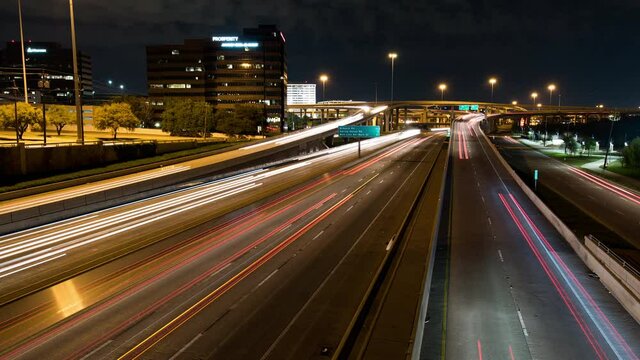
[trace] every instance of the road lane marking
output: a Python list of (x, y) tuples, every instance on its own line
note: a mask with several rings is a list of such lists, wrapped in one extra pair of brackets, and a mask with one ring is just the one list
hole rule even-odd
[(380, 182), (380, 184), (384, 182), (384, 179), (381, 179), (383, 180), (380, 180), (379, 184)]
[(485, 199), (484, 196), (481, 195), (481, 199), (483, 203), (485, 203)]
[(500, 261), (504, 263), (504, 260), (501, 250), (498, 250), (498, 254), (499, 254)]
[(364, 195), (369, 195), (371, 192), (371, 190), (370, 190)]
[(513, 353), (512, 347), (513, 346), (509, 345), (509, 349), (508, 347), (510, 358), (511, 360), (515, 360), (515, 357)]
[(492, 222), (490, 217), (487, 217), (487, 218), (489, 225), (492, 225)]
[(291, 227), (292, 224), (288, 224), (288, 225), (281, 229), (280, 232), (284, 232), (286, 230)]
[(259, 287), (268, 281), (278, 270), (279, 269), (276, 269), (271, 273), (256, 286), (257, 289)]
[(352, 205), (345, 211), (348, 212), (353, 208), (353, 205)]
[(477, 342), (478, 358), (479, 360), (483, 360), (482, 347), (480, 339), (478, 339)]
[(100, 346), (96, 348), (92, 351), (80, 359), (80, 360), (84, 360), (88, 359), (95, 354), (108, 345), (114, 341), (112, 340), (108, 340)]
[(525, 325), (522, 315), (520, 310), (517, 310), (518, 317), (525, 337), (528, 337), (528, 332)]
[(202, 333), (199, 333), (190, 341), (177, 352), (170, 358), (168, 359), (170, 360), (174, 360), (201, 337), (202, 337)]
[(315, 240), (319, 237), (324, 233), (324, 230), (320, 231), (312, 240)]

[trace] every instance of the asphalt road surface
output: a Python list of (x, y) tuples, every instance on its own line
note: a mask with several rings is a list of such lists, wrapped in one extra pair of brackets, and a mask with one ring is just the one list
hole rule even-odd
[[(508, 137), (495, 137), (496, 141), (509, 164), (522, 174), (533, 174), (534, 169), (538, 169), (540, 175), (539, 184), (552, 192), (549, 196), (559, 196), (575, 206), (590, 219), (602, 224), (605, 230), (597, 229), (599, 239), (606, 242), (615, 247), (628, 247), (633, 249), (640, 250), (640, 237), (638, 233), (640, 226), (640, 194), (636, 191), (595, 176), (591, 173), (566, 164), (560, 161), (549, 157)], [(623, 240), (627, 244), (620, 244), (619, 238)]]
[[(102, 247), (120, 248), (156, 232), (168, 238), (3, 306), (0, 312), (0, 349), (5, 349), (0, 358), (173, 358), (281, 358), (282, 353), (294, 358), (307, 358), (319, 353), (325, 345), (331, 349), (340, 339), (342, 326), (346, 326), (359, 300), (358, 296), (370, 277), (367, 268), (374, 268), (383, 256), (394, 227), (401, 219), (430, 161), (434, 161), (442, 136), (405, 139), (364, 162), (317, 175), (312, 169), (332, 168), (353, 160), (353, 154), (340, 153), (198, 186), (169, 196), (136, 203), (132, 209), (119, 208), (111, 217), (129, 211), (139, 211), (148, 223), (129, 229), (142, 218), (135, 217), (120, 225), (113, 219), (106, 221), (114, 225), (101, 229), (83, 222), (101, 220), (104, 212), (53, 225), (66, 228), (82, 224), (104, 239), (77, 247), (79, 259), (101, 258), (104, 254)], [(188, 225), (204, 216), (198, 212), (207, 207), (213, 215), (221, 192), (229, 194), (228, 198), (243, 203), (243, 195), (252, 200), (270, 183), (276, 183), (274, 190), (263, 199), (192, 228)], [(63, 256), (6, 277), (10, 279), (47, 274), (73, 266), (71, 248)], [(40, 251), (51, 251), (87, 241), (83, 238), (43, 247)], [(20, 239), (7, 239), (14, 252), (20, 244)], [(176, 199), (175, 203), (151, 208), (145, 207)], [(308, 179), (303, 185), (296, 185), (296, 180)], [(46, 227), (35, 231), (57, 231)], [(280, 172), (264, 178), (271, 170)], [(187, 206), (183, 212), (173, 206)], [(177, 212), (165, 217), (163, 211)]]
[(522, 192), (503, 167), (490, 148), (477, 124), (482, 117), (476, 117), (455, 124), (453, 133), (451, 218), (449, 236), (450, 242), (449, 275), (444, 286), (447, 300), (444, 305), (443, 348), (447, 359), (635, 359), (640, 350), (640, 327), (606, 290), (599, 281), (588, 276), (589, 271), (571, 249)]

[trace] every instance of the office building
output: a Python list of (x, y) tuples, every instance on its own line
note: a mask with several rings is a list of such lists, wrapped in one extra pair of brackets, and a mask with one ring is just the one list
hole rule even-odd
[(287, 84), (287, 105), (315, 104), (316, 104), (316, 84), (293, 84), (289, 83), (291, 84)]
[[(74, 86), (72, 50), (62, 47), (60, 43), (48, 42), (27, 42), (25, 48), (25, 60), (27, 71), (27, 85), (30, 102), (40, 102), (43, 94), (47, 103), (74, 104)], [(21, 46), (20, 42), (12, 41), (7, 43), (5, 49), (0, 50), (0, 89), (4, 95), (17, 93), (20, 98), (24, 92)], [(78, 69), (81, 81), (81, 90), (84, 96), (91, 96), (93, 92), (92, 66), (90, 56), (80, 52), (78, 59)]]
[(248, 104), (263, 108), (268, 121), (282, 127), (282, 123), (286, 101), (287, 67), (284, 35), (274, 25), (261, 25), (257, 28), (244, 29), (242, 36), (230, 35), (218, 35), (205, 39), (190, 39), (176, 45), (156, 45), (147, 47), (147, 75), (149, 98), (159, 114), (168, 99), (186, 97), (209, 102), (217, 110), (231, 109), (237, 104)]

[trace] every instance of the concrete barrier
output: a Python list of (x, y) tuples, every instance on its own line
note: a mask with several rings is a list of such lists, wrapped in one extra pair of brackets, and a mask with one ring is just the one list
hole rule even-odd
[[(584, 245), (578, 238), (526, 184), (516, 173), (502, 156), (495, 146), (489, 139), (483, 131), (481, 131), (482, 135), (490, 146), (490, 147), (504, 167), (521, 189), (543, 215), (569, 244), (577, 255), (590, 270), (599, 276), (601, 282), (639, 324), (640, 322), (640, 299), (631, 289), (624, 284), (619, 276), (601, 262), (591, 249)], [(621, 271), (622, 277), (628, 278), (628, 275)]]

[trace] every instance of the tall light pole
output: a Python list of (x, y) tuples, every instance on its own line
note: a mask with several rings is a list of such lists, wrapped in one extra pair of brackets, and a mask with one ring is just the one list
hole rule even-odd
[(328, 77), (326, 74), (322, 74), (319, 79), (322, 83), (322, 101), (325, 101), (325, 91), (326, 83), (328, 79)]
[(69, 0), (71, 33), (72, 47), (72, 53), (74, 77), (74, 87), (75, 101), (76, 113), (77, 135), (77, 141), (84, 145), (84, 137), (83, 118), (81, 98), (80, 87), (80, 81), (78, 69), (77, 49), (76, 42), (75, 26), (74, 13), (73, 0)]
[(28, 103), (28, 96), (27, 81), (26, 66), (25, 49), (22, 18), (21, 5), (21, 0), (18, 0), (19, 22), (20, 33), (21, 45), (22, 63), (23, 73), (24, 98), (25, 103)]
[(438, 88), (441, 92), (441, 101), (444, 101), (444, 92), (447, 88), (447, 85), (443, 83), (439, 85)]
[(536, 92), (532, 92), (530, 96), (531, 96), (533, 100), (533, 104), (535, 107), (536, 101), (537, 96), (538, 98), (538, 93)]
[(497, 82), (497, 79), (495, 78), (491, 78), (489, 79), (489, 83), (491, 86), (491, 102), (493, 102), (494, 92), (494, 86)]
[(549, 101), (549, 105), (553, 104), (552, 103), (552, 95), (554, 90), (556, 90), (556, 86), (553, 84), (549, 84), (547, 88), (549, 91), (550, 100)]
[(614, 113), (616, 114), (609, 115), (609, 119), (611, 122), (610, 132), (606, 151), (605, 156), (603, 167), (603, 170), (607, 168), (610, 149), (612, 148), (612, 144), (611, 142), (614, 122), (620, 121), (621, 117), (619, 113)]
[(391, 102), (393, 102), (394, 98), (394, 66), (395, 60), (397, 57), (398, 56), (397, 53), (393, 52), (391, 53), (389, 53), (388, 56), (391, 60)]

